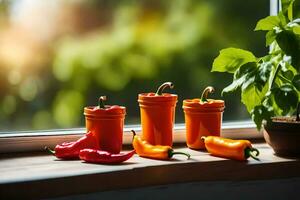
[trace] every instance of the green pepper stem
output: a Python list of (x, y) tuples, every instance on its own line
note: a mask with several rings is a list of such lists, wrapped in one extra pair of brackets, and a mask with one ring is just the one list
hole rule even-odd
[(211, 86), (207, 86), (209, 87), (206, 87), (202, 93), (201, 97), (201, 101), (203, 102), (207, 102), (207, 98), (209, 93), (213, 93), (215, 91), (213, 87)]
[(191, 155), (187, 153), (181, 152), (174, 152), (173, 148), (172, 150), (171, 148), (168, 153), (169, 154), (169, 158), (171, 158), (173, 155), (178, 154), (187, 156), (188, 160), (189, 159)]
[[(245, 158), (251, 157), (252, 158), (259, 161), (259, 158), (256, 157), (259, 156), (259, 150), (255, 148), (251, 148), (249, 147), (245, 149)], [(255, 155), (253, 153), (254, 151)]]
[(51, 150), (48, 146), (45, 146), (44, 149), (48, 151), (50, 153), (54, 155), (55, 155), (55, 151)]
[(99, 108), (104, 109), (105, 107), (104, 101), (108, 100), (107, 99), (107, 97), (105, 96), (100, 96), (98, 102), (98, 104)]
[(157, 90), (155, 96), (163, 95), (162, 94), (163, 90), (167, 87), (171, 88), (171, 90), (174, 86), (172, 82), (166, 82), (162, 84)]

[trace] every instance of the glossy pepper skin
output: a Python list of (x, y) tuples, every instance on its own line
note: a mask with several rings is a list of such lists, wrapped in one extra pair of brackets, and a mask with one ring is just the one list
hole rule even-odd
[(99, 149), (99, 145), (96, 139), (93, 135), (92, 132), (89, 132), (76, 141), (72, 142), (65, 142), (56, 146), (53, 152), (47, 146), (46, 148), (54, 154), (57, 158), (62, 159), (67, 159), (65, 160), (74, 159), (79, 159), (79, 156), (80, 150), (87, 148)]
[(132, 130), (133, 136), (134, 134), (132, 144), (136, 152), (139, 156), (149, 158), (163, 160), (168, 160), (173, 157), (172, 156), (176, 154), (180, 154), (184, 155), (188, 157), (189, 160), (190, 156), (190, 155), (186, 153), (180, 152), (174, 152), (174, 151), (170, 146), (158, 145), (152, 145), (146, 141), (141, 139), (140, 137), (136, 135), (136, 133)]
[(129, 159), (135, 154), (135, 150), (133, 150), (129, 152), (126, 153), (112, 154), (106, 151), (103, 151), (95, 149), (84, 149), (80, 151), (79, 155), (80, 159), (90, 163), (107, 164), (116, 164), (121, 163)]
[[(207, 150), (209, 153), (215, 156), (227, 158), (232, 159), (239, 160), (241, 161), (246, 160), (250, 157), (254, 158), (254, 159), (258, 160), (257, 156), (259, 155), (259, 151), (257, 149), (253, 148), (251, 142), (247, 140), (235, 140), (214, 136), (206, 136), (208, 137), (204, 137), (200, 138), (203, 139)], [(251, 154), (253, 153), (254, 151), (256, 155)]]

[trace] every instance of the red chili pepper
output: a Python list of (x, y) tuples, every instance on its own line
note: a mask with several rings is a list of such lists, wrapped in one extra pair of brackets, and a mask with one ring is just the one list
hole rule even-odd
[(106, 151), (104, 151), (93, 149), (85, 149), (81, 150), (79, 155), (80, 159), (86, 161), (86, 162), (104, 164), (115, 164), (123, 162), (127, 160), (132, 157), (135, 153), (135, 150), (133, 150), (129, 152), (126, 153), (112, 154)]
[(99, 145), (96, 139), (93, 135), (92, 132), (89, 132), (76, 141), (72, 142), (65, 142), (56, 146), (54, 150), (54, 151), (47, 147), (44, 147), (58, 158), (63, 159), (79, 159), (79, 154), (80, 150), (87, 148), (99, 149)]

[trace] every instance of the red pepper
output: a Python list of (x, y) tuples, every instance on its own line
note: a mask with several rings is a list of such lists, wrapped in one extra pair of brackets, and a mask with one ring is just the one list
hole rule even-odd
[(115, 164), (123, 162), (127, 160), (132, 157), (135, 153), (135, 150), (133, 150), (129, 152), (126, 153), (112, 154), (106, 151), (104, 151), (93, 149), (84, 149), (82, 150), (81, 150), (79, 155), (80, 159), (90, 163), (109, 164)]
[(87, 148), (99, 149), (99, 145), (96, 139), (93, 135), (92, 132), (89, 132), (76, 141), (72, 142), (65, 142), (59, 145), (56, 145), (54, 151), (47, 147), (45, 147), (47, 150), (54, 154), (57, 158), (64, 159), (79, 159), (79, 154), (80, 150)]

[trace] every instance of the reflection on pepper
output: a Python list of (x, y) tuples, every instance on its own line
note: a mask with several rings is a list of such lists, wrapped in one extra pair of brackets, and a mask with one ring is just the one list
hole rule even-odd
[(152, 145), (147, 142), (148, 141), (143, 140), (138, 136), (136, 134), (134, 130), (132, 130), (133, 135), (133, 139), (132, 144), (136, 152), (139, 156), (149, 158), (163, 160), (169, 160), (173, 155), (178, 154), (184, 155), (188, 157), (188, 159), (190, 158), (190, 154), (181, 152), (174, 152), (174, 151), (170, 146), (156, 145)]

